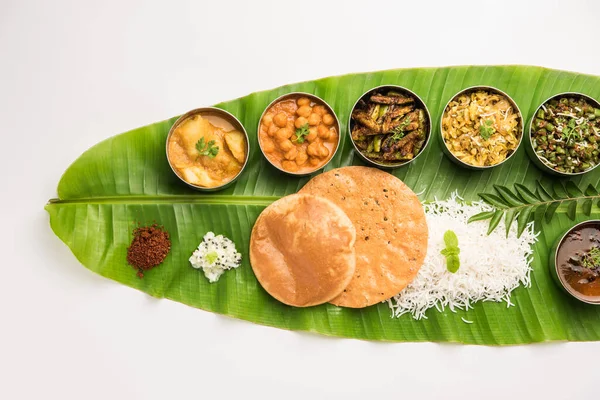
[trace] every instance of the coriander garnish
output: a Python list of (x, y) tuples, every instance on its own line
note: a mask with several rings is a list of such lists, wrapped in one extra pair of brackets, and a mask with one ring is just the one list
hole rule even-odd
[(494, 127), (493, 128), (494, 121), (490, 119), (488, 120), (482, 121), (479, 128), (480, 134), (480, 135), (484, 140), (488, 140), (496, 131)]
[(581, 266), (590, 269), (600, 266), (600, 248), (596, 247), (592, 247), (587, 253), (582, 256), (581, 261)]
[(307, 123), (295, 130), (295, 137), (297, 137), (293, 140), (298, 143), (304, 143), (305, 139), (306, 136), (310, 133), (309, 128), (309, 124)]
[(215, 140), (211, 140), (206, 143), (205, 142), (205, 138), (203, 137), (199, 139), (195, 146), (200, 155), (209, 156), (207, 157), (213, 158), (218, 154), (219, 150), (219, 146), (215, 146)]
[(451, 230), (447, 230), (444, 234), (444, 241), (446, 246), (447, 247), (439, 252), (446, 257), (446, 265), (449, 272), (454, 273), (459, 269), (460, 265), (460, 260), (458, 255), (460, 254), (460, 250), (458, 246), (458, 239), (455, 233)]
[(408, 117), (401, 123), (401, 124), (392, 130), (390, 131), (393, 135), (391, 139), (392, 141), (396, 142), (403, 138), (405, 133), (404, 130), (410, 123), (412, 118)]

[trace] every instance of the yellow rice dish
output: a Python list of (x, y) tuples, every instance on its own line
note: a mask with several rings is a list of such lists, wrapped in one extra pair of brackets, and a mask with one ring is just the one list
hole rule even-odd
[(451, 101), (444, 112), (442, 120), (442, 134), (447, 147), (455, 157), (467, 164), (478, 167), (494, 166), (502, 162), (514, 152), (518, 146), (522, 132), (522, 119), (519, 112), (505, 96), (485, 90), (481, 90), (461, 94)]

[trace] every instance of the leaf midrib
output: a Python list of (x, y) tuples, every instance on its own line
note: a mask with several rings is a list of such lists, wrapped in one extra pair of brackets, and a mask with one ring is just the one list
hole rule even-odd
[(56, 198), (48, 200), (48, 205), (71, 204), (171, 204), (182, 203), (195, 204), (246, 205), (267, 206), (273, 202), (281, 198), (281, 196), (250, 196), (218, 195), (205, 194), (201, 195), (138, 195), (134, 196), (128, 195), (119, 196), (91, 197), (71, 199), (60, 199)]

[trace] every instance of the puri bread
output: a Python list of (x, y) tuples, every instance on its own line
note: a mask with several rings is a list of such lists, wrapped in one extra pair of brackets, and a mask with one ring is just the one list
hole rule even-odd
[(336, 203), (352, 221), (356, 230), (356, 269), (354, 277), (342, 294), (331, 301), (334, 305), (356, 308), (364, 307), (380, 302), (397, 294), (413, 280), (423, 263), (427, 251), (428, 231), (423, 208), (414, 192), (399, 179), (390, 174), (374, 168), (354, 166), (335, 169), (317, 176), (308, 182), (298, 193), (322, 196)]
[(299, 307), (311, 306), (328, 302), (340, 294), (352, 279), (355, 269), (355, 258), (354, 245), (356, 237), (354, 225), (342, 210), (332, 202), (326, 199), (308, 194), (295, 194), (283, 198), (271, 204), (259, 216), (253, 228), (250, 243), (250, 261), (256, 277), (265, 290), (276, 299), (286, 304)]

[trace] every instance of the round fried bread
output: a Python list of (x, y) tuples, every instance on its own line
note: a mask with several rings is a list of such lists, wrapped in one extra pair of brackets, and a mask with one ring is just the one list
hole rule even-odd
[(352, 221), (356, 230), (356, 269), (354, 277), (342, 294), (331, 301), (334, 305), (356, 308), (360, 308), (375, 304), (396, 295), (414, 279), (423, 263), (427, 251), (428, 231), (423, 208), (414, 192), (399, 179), (390, 174), (374, 168), (354, 166), (337, 169), (318, 175), (307, 183), (298, 193), (312, 194), (324, 197), (336, 203)]
[(356, 237), (355, 229), (351, 221), (341, 209), (329, 200), (308, 194), (295, 194), (283, 198), (271, 204), (259, 216), (252, 230), (250, 245), (250, 261), (254, 272), (262, 287), (273, 297), (286, 304), (299, 307), (306, 307), (328, 302), (340, 294), (352, 279), (355, 269), (355, 258), (354, 245)]

